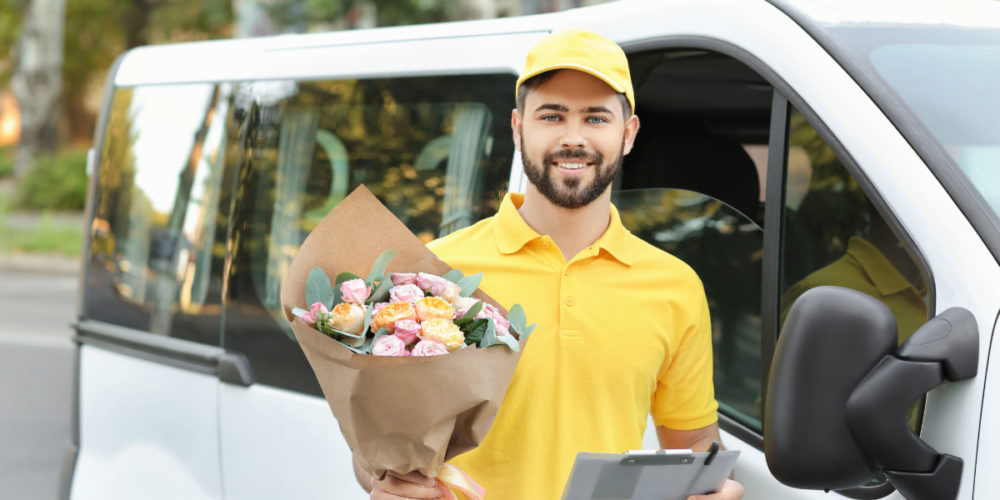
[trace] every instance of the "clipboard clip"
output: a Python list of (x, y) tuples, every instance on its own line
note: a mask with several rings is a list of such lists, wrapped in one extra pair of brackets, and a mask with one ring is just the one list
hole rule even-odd
[(720, 443), (717, 441), (713, 441), (708, 451), (708, 455), (704, 461), (703, 465), (707, 466), (711, 464), (714, 460), (718, 453), (720, 449)]

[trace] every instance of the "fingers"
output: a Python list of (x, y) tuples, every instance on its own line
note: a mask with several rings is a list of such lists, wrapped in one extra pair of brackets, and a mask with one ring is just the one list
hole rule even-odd
[(435, 500), (443, 498), (436, 479), (429, 478), (417, 472), (411, 472), (407, 474), (397, 474), (390, 471), (381, 479), (376, 479), (373, 483), (370, 500), (412, 499), (423, 500)]

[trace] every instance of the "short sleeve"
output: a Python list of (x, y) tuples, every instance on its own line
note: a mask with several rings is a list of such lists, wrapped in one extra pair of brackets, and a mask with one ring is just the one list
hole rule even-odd
[(718, 405), (714, 397), (712, 344), (710, 315), (705, 294), (700, 282), (696, 280), (697, 285), (690, 295), (699, 298), (690, 302), (675, 314), (673, 335), (675, 348), (659, 376), (651, 407), (654, 424), (677, 430), (689, 430), (705, 427), (716, 422)]

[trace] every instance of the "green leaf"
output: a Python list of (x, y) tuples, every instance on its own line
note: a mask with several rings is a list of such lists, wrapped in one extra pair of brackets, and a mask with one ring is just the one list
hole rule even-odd
[(475, 316), (482, 310), (483, 306), (483, 302), (479, 301), (470, 308), (460, 319), (475, 319)]
[(360, 279), (360, 276), (349, 272), (343, 272), (338, 274), (335, 281), (335, 285), (333, 290), (334, 294), (334, 299), (333, 303), (336, 304), (342, 302), (342, 297), (341, 284), (347, 281), (354, 279)]
[(369, 329), (374, 309), (373, 305), (369, 304), (366, 308), (363, 325), (362, 333), (367, 332)]
[(508, 312), (507, 318), (513, 330), (519, 333), (525, 330), (526, 322), (527, 321), (525, 313), (522, 307), (518, 304), (514, 304)]
[(462, 271), (458, 269), (452, 269), (445, 274), (441, 276), (443, 278), (456, 283), (464, 277)]
[(369, 273), (367, 281), (369, 284), (374, 282), (376, 280), (382, 278), (385, 274), (386, 268), (388, 264), (398, 253), (398, 251), (393, 249), (389, 249), (384, 251), (378, 256)]
[(475, 319), (471, 318), (462, 317), (457, 319), (453, 321), (456, 325), (460, 327), (460, 328), (469, 324)]
[(379, 284), (369, 298), (365, 302), (369, 304), (374, 304), (374, 303), (387, 301), (391, 289), (393, 285), (390, 275), (386, 274), (381, 279)]
[(480, 346), (484, 348), (491, 346), (497, 343), (497, 339), (496, 330), (495, 324), (492, 318), (487, 318), (487, 327), (482, 339)]
[(478, 288), (484, 274), (480, 272), (472, 275), (466, 276), (457, 281), (456, 283), (461, 289), (460, 295), (466, 297), (470, 296)]
[(308, 275), (306, 287), (306, 300), (309, 306), (317, 302), (323, 303), (328, 309), (332, 308), (335, 300), (334, 293), (329, 278), (323, 270), (317, 266), (312, 269)]
[(484, 318), (474, 320), (463, 328), (462, 329), (465, 335), (466, 344), (473, 344), (480, 345), (488, 326), (489, 320)]
[(519, 352), (520, 346), (517, 340), (511, 334), (506, 336), (497, 336), (497, 342), (493, 345), (500, 344), (504, 344), (508, 346), (511, 350), (515, 352)]
[(524, 341), (526, 341), (529, 337), (535, 328), (536, 328), (537, 324), (533, 324), (525, 328), (527, 329), (523, 332), (519, 332), (519, 340)]

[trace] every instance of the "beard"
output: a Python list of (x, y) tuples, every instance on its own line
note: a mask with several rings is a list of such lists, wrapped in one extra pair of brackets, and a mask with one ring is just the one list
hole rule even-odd
[[(541, 165), (532, 162), (525, 153), (522, 136), (520, 149), (524, 171), (529, 180), (543, 196), (556, 206), (569, 209), (575, 209), (588, 205), (598, 198), (614, 180), (623, 163), (624, 137), (617, 156), (606, 164), (602, 153), (571, 149), (562, 149), (546, 153), (542, 159)], [(589, 184), (581, 185), (582, 181), (579, 177), (565, 177), (561, 183), (554, 180), (552, 163), (562, 159), (582, 160), (594, 164), (595, 174), (593, 179)]]

